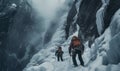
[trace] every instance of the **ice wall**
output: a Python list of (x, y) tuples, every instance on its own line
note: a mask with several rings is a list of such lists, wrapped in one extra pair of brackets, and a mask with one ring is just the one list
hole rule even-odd
[(113, 18), (110, 25), (111, 35), (112, 38), (111, 39), (109, 43), (109, 48), (110, 48), (107, 53), (108, 57), (107, 55), (108, 59), (107, 57), (108, 60), (108, 63), (113, 64), (118, 64), (120, 61), (120, 51), (119, 53), (120, 49), (120, 42), (119, 44), (120, 40), (120, 8), (115, 14), (113, 17)]
[(109, 0), (100, 0), (102, 1), (102, 5), (100, 9), (97, 11), (96, 16), (96, 21), (97, 29), (100, 36), (103, 32), (104, 28), (104, 14), (109, 3)]

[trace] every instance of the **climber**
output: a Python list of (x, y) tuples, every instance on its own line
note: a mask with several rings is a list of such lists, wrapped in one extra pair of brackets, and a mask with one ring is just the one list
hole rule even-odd
[(72, 55), (72, 60), (75, 67), (79, 66), (78, 65), (76, 59), (76, 55), (78, 55), (78, 58), (82, 66), (84, 66), (84, 61), (83, 63), (82, 55), (84, 51), (84, 45), (81, 43), (79, 38), (75, 36), (73, 36), (73, 37), (70, 44), (69, 49), (69, 53), (71, 57)]
[(62, 62), (63, 60), (63, 53), (65, 52), (62, 51), (62, 47), (59, 46), (57, 51), (55, 52), (55, 56), (57, 56), (57, 59), (59, 62), (60, 58)]

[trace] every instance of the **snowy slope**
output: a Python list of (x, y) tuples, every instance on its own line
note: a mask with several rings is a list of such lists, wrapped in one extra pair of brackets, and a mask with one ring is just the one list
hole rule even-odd
[[(85, 63), (85, 65), (88, 64), (88, 66), (84, 67), (80, 66), (75, 68), (73, 67), (71, 58), (68, 53), (68, 48), (70, 41), (70, 40), (72, 36), (66, 41), (66, 42), (62, 44), (63, 49), (64, 53), (64, 61), (62, 62), (57, 62), (57, 60), (55, 56), (54, 57), (54, 52), (56, 48), (56, 46), (52, 46), (47, 49), (48, 50), (44, 49), (42, 50), (33, 57), (30, 62), (27, 66), (23, 71), (97, 71), (95, 70), (100, 71), (110, 71), (109, 68), (111, 68), (111, 71), (119, 71), (119, 68), (120, 64), (116, 65), (107, 65), (109, 66), (102, 65), (102, 61), (103, 57), (101, 57), (105, 54), (101, 53), (97, 53), (97, 51), (98, 49), (92, 49), (88, 48), (87, 43), (85, 44), (86, 48), (85, 46), (85, 51), (83, 55), (83, 59)], [(91, 59), (92, 55), (93, 57), (95, 52), (97, 54), (97, 58), (96, 59), (92, 61)], [(108, 34), (110, 30), (108, 29), (106, 32), (106, 34), (99, 38), (98, 39), (98, 40), (102, 40), (101, 39), (103, 36), (105, 37)], [(107, 37), (108, 38), (107, 36), (105, 40), (108, 41)], [(75, 35), (78, 33), (76, 32), (74, 35)], [(107, 44), (103, 46), (108, 46)], [(93, 48), (94, 48), (94, 44), (93, 43)], [(95, 41), (98, 42), (99, 42), (99, 41)], [(117, 68), (116, 70), (114, 69)]]
[[(88, 63), (88, 66), (84, 67), (80, 66), (75, 68), (73, 67), (71, 58), (68, 53), (68, 47), (71, 39), (73, 35), (78, 35), (78, 32), (76, 32), (76, 33), (69, 37), (68, 40), (64, 41), (66, 42), (60, 45), (63, 47), (64, 54), (63, 58), (64, 56), (64, 61), (62, 62), (57, 62), (57, 60), (55, 56), (54, 55), (55, 49), (56, 51), (56, 45), (55, 47), (52, 43), (53, 46), (47, 48), (49, 49), (44, 49), (42, 50), (33, 57), (30, 62), (27, 66), (23, 71), (62, 71), (60, 70), (65, 71), (95, 71), (97, 69), (99, 71), (104, 71), (102, 70), (107, 71), (105, 70), (111, 66), (110, 64), (110, 66), (106, 66), (102, 65), (102, 56), (99, 54), (97, 54), (97, 58), (93, 61), (91, 59), (92, 56), (94, 56), (93, 53), (94, 55), (96, 51), (97, 52), (98, 49), (94, 49), (94, 48), (95, 47), (93, 43), (93, 49), (91, 49), (87, 46), (88, 44), (89, 43), (85, 43), (85, 50), (83, 55), (83, 59), (85, 63), (86, 66)], [(95, 42), (99, 42), (101, 41), (97, 41), (99, 40), (104, 36), (104, 34), (102, 37), (98, 38), (98, 40)], [(107, 30), (106, 33), (107, 35), (109, 32), (109, 30)], [(117, 65), (115, 66), (114, 64), (114, 67), (118, 67)], [(78, 63), (80, 62), (77, 59)], [(100, 68), (102, 67), (103, 69)], [(114, 71), (113, 69), (112, 71)], [(107, 42), (107, 39), (106, 40)]]
[[(47, 49), (48, 50), (44, 49), (40, 51), (40, 52), (35, 55), (34, 56), (31, 60), (29, 64), (27, 66), (23, 71), (62, 71), (60, 70), (65, 71), (71, 71), (75, 70), (79, 71), (79, 67), (77, 68), (72, 68), (71, 70), (71, 67), (73, 67), (72, 63), (71, 58), (68, 53), (68, 47), (71, 39), (73, 35), (72, 36), (67, 40), (66, 41), (66, 42), (62, 44), (63, 52), (64, 50), (64, 54), (63, 58), (64, 56), (64, 61), (62, 62), (57, 62), (56, 58), (54, 54), (55, 49), (56, 51), (56, 46), (52, 46)], [(77, 35), (78, 33), (77, 31), (74, 35)], [(80, 67), (81, 69), (85, 69), (86, 68)], [(86, 50), (86, 56), (87, 54), (88, 50), (87, 52)]]
[[(88, 46), (88, 42), (85, 43), (85, 50), (83, 56), (82, 56), (85, 63), (85, 65), (84, 67), (80, 66), (75, 68), (73, 67), (71, 58), (68, 53), (68, 49), (70, 42), (71, 39), (73, 35), (77, 35), (76, 36), (78, 35), (78, 31), (74, 33), (74, 34), (67, 39), (69, 40), (64, 41), (64, 43), (60, 44), (59, 43), (62, 41), (63, 43), (63, 38), (65, 33), (64, 33), (63, 29), (60, 29), (56, 31), (60, 33), (53, 34), (56, 36), (52, 36), (58, 38), (60, 38), (55, 40), (54, 38), (52, 40), (48, 47), (46, 49), (42, 49), (41, 51), (34, 55), (30, 62), (23, 71), (120, 71), (120, 60), (119, 62), (120, 54), (120, 44), (119, 46), (120, 38), (120, 25), (120, 14), (119, 16), (120, 10), (118, 10), (114, 16), (112, 21), (110, 27), (106, 29), (106, 31), (100, 37), (96, 38), (96, 39), (91, 48), (91, 50)], [(58, 44), (61, 45), (63, 49), (64, 53), (64, 61), (62, 62), (57, 62), (57, 60), (54, 54)], [(115, 46), (115, 47), (112, 46), (116, 45)], [(110, 44), (113, 43), (115, 44)], [(79, 64), (78, 60), (77, 61)], [(54, 40), (54, 44), (53, 42)]]

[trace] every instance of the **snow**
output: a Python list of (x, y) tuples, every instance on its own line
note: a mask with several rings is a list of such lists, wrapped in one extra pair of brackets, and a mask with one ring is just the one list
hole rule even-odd
[[(58, 46), (53, 45), (55, 44), (59, 42), (57, 42), (55, 43), (54, 41), (54, 44), (50, 44), (53, 46), (51, 46), (46, 49), (42, 49), (41, 51), (34, 55), (30, 62), (23, 71), (62, 71), (60, 70), (65, 71), (75, 71), (73, 70), (77, 71), (81, 71), (79, 70), (84, 71), (88, 71), (88, 68), (85, 68), (81, 66), (74, 68), (73, 65), (71, 57), (69, 56), (68, 49), (70, 42), (73, 36), (76, 35), (76, 36), (78, 35), (78, 31), (76, 32), (67, 39), (65, 43), (61, 44), (62, 47), (64, 52), (64, 57), (63, 55), (64, 61), (62, 62), (58, 62), (57, 59), (54, 54), (57, 47)], [(86, 65), (88, 61), (89, 61), (90, 55), (90, 48), (88, 47), (88, 43), (86, 43), (85, 46), (86, 46), (85, 51), (83, 55), (83, 58), (85, 62)], [(78, 59), (77, 62), (79, 62)]]
[[(85, 43), (85, 50), (83, 56), (82, 56), (84, 60), (86, 66), (87, 63), (89, 65), (85, 67), (80, 66), (75, 68), (73, 67), (71, 58), (68, 53), (68, 47), (70, 42), (70, 38), (71, 39), (73, 35), (77, 35), (79, 33), (77, 32), (71, 36), (70, 36), (68, 40), (66, 40), (66, 42), (61, 45), (64, 51), (64, 61), (62, 62), (57, 62), (57, 60), (55, 56), (54, 57), (54, 52), (56, 48), (56, 46), (52, 46), (42, 50), (33, 57), (30, 62), (27, 66), (23, 71), (62, 71), (60, 70), (65, 71), (120, 71), (120, 64), (114, 65), (115, 64), (108, 65), (106, 66), (101, 63), (103, 63), (103, 59), (105, 58), (102, 58), (106, 55), (106, 51), (110, 50), (109, 49), (108, 46), (109, 48), (109, 42), (111, 37), (110, 34), (110, 28), (108, 28), (102, 36), (96, 39), (96, 42), (91, 46), (94, 48), (90, 49), (88, 46), (88, 43)], [(96, 57), (95, 59), (91, 61), (91, 59), (92, 55), (93, 57), (95, 52)], [(90, 60), (91, 62), (89, 63)], [(78, 60), (77, 61), (78, 63)]]
[(104, 22), (103, 17), (104, 19), (104, 13), (106, 10), (108, 3), (109, 5), (109, 0), (102, 0), (102, 4), (103, 3), (101, 7), (97, 12), (96, 17), (96, 23), (99, 35), (101, 35), (103, 31), (104, 26)]
[(47, 62), (43, 63), (43, 64), (39, 66), (35, 66), (28, 69), (28, 71), (53, 71), (54, 68), (51, 63)]
[(10, 7), (11, 8), (16, 8), (18, 6), (14, 3), (12, 3)]
[[(67, 70), (71, 71), (69, 70), (71, 66), (69, 66), (73, 64), (72, 63), (71, 58), (68, 54), (67, 48), (68, 50), (67, 46), (68, 48), (70, 41), (73, 35), (77, 35), (79, 33), (77, 32), (74, 34), (67, 40), (65, 41), (69, 42), (69, 43), (66, 43), (66, 42), (62, 44), (62, 47), (64, 51), (64, 57), (63, 55), (64, 59), (64, 62), (57, 62), (57, 60), (54, 54), (54, 53), (56, 49), (56, 47), (53, 43), (52, 45), (54, 46), (48, 47), (49, 48), (45, 50), (45, 49), (42, 50), (35, 55), (33, 57), (30, 62), (27, 66), (23, 71), (42, 71), (43, 68), (43, 71), (60, 71), (62, 69), (64, 71), (69, 71)], [(54, 41), (55, 45), (57, 42), (55, 43)]]
[[(78, 36), (78, 31), (77, 31), (72, 35), (67, 39), (69, 40), (62, 40), (66, 37), (64, 37), (65, 34), (62, 28), (64, 28), (64, 26), (62, 25), (60, 26), (54, 35), (51, 41), (46, 49), (44, 49), (40, 50), (37, 54), (34, 55), (30, 61), (30, 62), (23, 71), (120, 71), (120, 43), (119, 45), (120, 39), (120, 10), (118, 10), (114, 16), (112, 20), (110, 25), (100, 37), (96, 38), (95, 42), (93, 43), (91, 48), (88, 47), (88, 42), (84, 43), (85, 47), (85, 50), (82, 56), (85, 63), (85, 65), (84, 67), (82, 66), (81, 65), (75, 68), (73, 66), (72, 60), (70, 56), (69, 57), (68, 48), (71, 40), (74, 35)], [(62, 62), (58, 62), (56, 56), (55, 58), (55, 53), (57, 46), (61, 45), (59, 46), (61, 46), (64, 52), (63, 59), (65, 60)], [(78, 58), (77, 61), (79, 64)], [(54, 39), (55, 38), (57, 39)], [(62, 43), (63, 42), (65, 43)]]
[(105, 58), (107, 58), (108, 63), (112, 64), (116, 64), (120, 63), (120, 51), (119, 53), (120, 49), (120, 42), (119, 44), (120, 40), (120, 25), (119, 27), (120, 23), (120, 8), (115, 14), (112, 21), (111, 22), (110, 26), (111, 36), (111, 40), (109, 42), (109, 50), (107, 51), (107, 55), (109, 55)]
[[(103, 59), (102, 63), (105, 65), (112, 64), (118, 64), (120, 61), (120, 54), (119, 50), (120, 52), (120, 47), (119, 43), (120, 39), (120, 35), (119, 30), (120, 32), (120, 25), (119, 27), (120, 23), (120, 17), (119, 13), (120, 15), (120, 10), (118, 10), (113, 17), (109, 27), (107, 28), (103, 35), (102, 35), (98, 38), (96, 39), (97, 43), (96, 41), (95, 44), (97, 48), (96, 47), (97, 52), (95, 51), (97, 56), (98, 54), (96, 53), (98, 53), (102, 54)], [(95, 49), (94, 47), (93, 50), (95, 50)]]
[[(87, 62), (88, 64), (88, 66), (84, 67), (81, 66), (74, 68), (72, 64), (72, 60), (68, 53), (68, 47), (71, 39), (73, 35), (77, 35), (78, 34), (76, 31), (76, 33), (71, 36), (70, 36), (68, 40), (66, 40), (66, 42), (61, 45), (64, 51), (64, 61), (62, 62), (58, 62), (55, 56), (54, 57), (54, 53), (56, 46), (49, 47), (48, 49), (44, 49), (42, 50), (33, 57), (30, 62), (27, 66), (23, 71), (62, 71), (60, 70), (65, 71), (117, 71), (118, 68), (119, 70), (120, 63), (119, 65), (115, 65), (117, 66), (111, 65), (107, 66), (103, 65), (102, 66), (103, 57), (104, 53), (102, 52), (103, 53), (98, 53), (97, 50), (98, 50), (100, 49), (93, 50), (88, 47), (88, 43), (85, 43), (85, 50), (83, 56), (82, 56), (86, 66)], [(94, 61), (90, 62), (90, 63), (88, 62), (90, 61), (91, 61), (91, 59), (93, 52), (97, 51), (95, 52), (97, 52), (96, 55), (97, 53), (97, 57)], [(113, 70), (106, 70), (110, 67), (109, 66), (111, 67), (113, 68), (112, 69)], [(108, 41), (108, 36), (105, 40), (104, 38), (104, 41)], [(110, 30), (109, 29), (105, 32), (108, 33), (109, 33)], [(99, 39), (102, 41), (101, 39), (103, 36), (99, 38), (97, 39)], [(105, 45), (103, 46), (107, 46), (109, 45)], [(103, 35), (105, 36), (107, 35)], [(117, 69), (115, 69), (116, 67)], [(100, 41), (99, 42), (100, 44)], [(94, 45), (93, 46), (94, 48)], [(77, 61), (78, 63), (78, 60)], [(113, 67), (112, 66), (114, 66), (114, 67)]]
[[(69, 29), (69, 35), (73, 34), (74, 32), (74, 31), (79, 30), (78, 26), (79, 27), (77, 23), (76, 25), (76, 22), (78, 17), (79, 11), (79, 7), (82, 1), (83, 0), (79, 0), (75, 5), (75, 7), (77, 10), (77, 14), (76, 14), (74, 18), (73, 16), (73, 20), (74, 20), (71, 25)], [(74, 28), (78, 27), (77, 28), (77, 29)], [(74, 27), (74, 25), (75, 25), (75, 26)]]
[[(57, 59), (54, 54), (55, 54), (55, 51), (57, 47), (56, 44), (60, 43), (56, 41), (61, 41), (61, 38), (64, 38), (57, 36), (60, 38), (55, 41), (57, 42), (53, 41), (55, 42), (53, 43), (48, 44), (51, 46), (47, 47), (47, 49), (42, 49), (41, 51), (34, 55), (30, 62), (23, 71), (62, 71), (60, 70), (65, 71), (120, 71), (120, 63), (115, 65), (116, 64), (112, 64), (104, 65), (104, 63), (108, 61), (106, 60), (108, 59), (104, 58), (110, 56), (106, 53), (109, 51), (113, 53), (116, 51), (112, 52), (112, 50), (110, 50), (110, 48), (109, 44), (112, 38), (111, 33), (111, 29), (109, 28), (111, 27), (107, 28), (103, 35), (102, 35), (96, 39), (91, 48), (88, 47), (88, 42), (87, 42), (83, 45), (85, 45), (85, 50), (82, 56), (85, 63), (85, 67), (81, 66), (79, 66), (75, 68), (73, 66), (72, 60), (70, 56), (69, 57), (68, 48), (71, 40), (74, 35), (78, 36), (78, 31), (76, 32), (68, 38), (69, 39), (65, 41), (65, 42), (61, 44), (62, 48), (63, 48), (64, 54), (63, 56), (64, 60), (63, 62), (58, 62)], [(63, 35), (65, 34), (61, 34), (56, 33), (55, 35)], [(60, 32), (60, 28), (59, 30), (56, 31)], [(78, 58), (77, 61), (79, 64)], [(61, 32), (63, 31), (61, 28)], [(56, 38), (58, 37), (56, 36), (55, 36)], [(114, 60), (114, 59), (115, 58), (111, 59)]]

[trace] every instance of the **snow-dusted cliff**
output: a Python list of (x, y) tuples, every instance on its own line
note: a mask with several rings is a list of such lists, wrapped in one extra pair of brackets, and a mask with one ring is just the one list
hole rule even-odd
[[(71, 35), (63, 44), (58, 44), (62, 46), (64, 53), (65, 51), (63, 58), (64, 56), (64, 61), (62, 62), (57, 62), (56, 57), (55, 58), (54, 53), (57, 47), (56, 48), (56, 44), (61, 43), (58, 41), (61, 41), (63, 37), (59, 37), (59, 36), (59, 34), (54, 34), (57, 35), (58, 35), (57, 37), (55, 37), (60, 39), (53, 43), (51, 40), (52, 43), (47, 47), (47, 49), (42, 50), (33, 56), (33, 57), (30, 62), (23, 71), (62, 71), (74, 71), (72, 70), (79, 71), (110, 71), (119, 71), (120, 61), (119, 62), (120, 54), (119, 52), (120, 48), (119, 43), (120, 39), (119, 35), (120, 27), (120, 14), (119, 16), (120, 10), (118, 10), (114, 16), (112, 21), (110, 25), (100, 37), (96, 38), (94, 43), (93, 43), (91, 48), (88, 47), (88, 42), (85, 43), (85, 50), (83, 56), (82, 56), (85, 63), (85, 66), (83, 67), (81, 66), (76, 68), (72, 67), (72, 63), (71, 58), (68, 53), (68, 49), (72, 36), (76, 35), (76, 36), (78, 35), (78, 31)], [(60, 31), (62, 32), (63, 31), (59, 29), (59, 31)], [(65, 34), (64, 32), (60, 34)]]
[[(0, 0), (0, 71), (54, 71), (87, 71), (119, 71), (120, 63), (120, 47), (119, 49), (120, 45), (119, 43), (120, 39), (120, 12), (119, 7), (120, 9), (120, 0), (67, 0), (49, 0), (51, 1), (43, 0), (17, 0), (19, 1), (11, 0)], [(68, 53), (68, 49), (70, 42), (71, 39), (73, 35), (76, 35), (81, 39), (85, 46), (85, 50), (83, 55), (82, 56), (84, 60), (85, 64), (85, 67), (80, 66), (76, 68), (73, 68), (72, 63), (72, 61)], [(62, 46), (64, 53), (64, 62), (57, 62), (56, 58), (54, 55), (55, 51), (57, 48), (57, 46)]]

